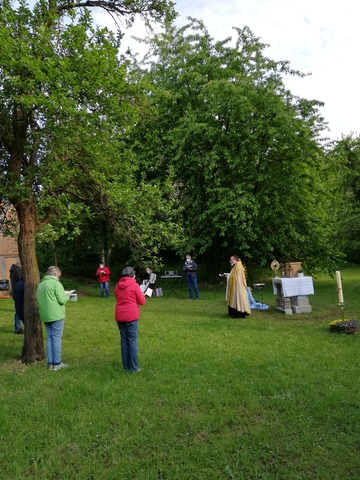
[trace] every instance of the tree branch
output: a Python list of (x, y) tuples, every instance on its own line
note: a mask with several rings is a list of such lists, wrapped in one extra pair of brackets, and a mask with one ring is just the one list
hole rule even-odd
[(69, 1), (61, 3), (57, 5), (57, 12), (60, 14), (76, 8), (102, 8), (110, 14), (114, 14), (121, 17), (127, 17), (127, 23), (132, 24), (135, 15), (139, 15), (144, 18), (151, 17), (155, 20), (160, 20), (166, 17), (175, 18), (176, 14), (173, 8), (173, 3), (169, 0), (133, 0), (132, 2), (128, 2), (125, 0), (85, 0), (81, 1)]

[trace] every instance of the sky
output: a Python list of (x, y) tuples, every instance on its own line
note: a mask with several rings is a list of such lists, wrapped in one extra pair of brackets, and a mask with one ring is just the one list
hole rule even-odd
[[(185, 25), (187, 15), (203, 20), (211, 36), (218, 40), (236, 35), (232, 28), (248, 26), (261, 41), (269, 46), (265, 51), (265, 55), (275, 60), (288, 60), (292, 69), (312, 74), (304, 78), (285, 78), (285, 83), (292, 93), (310, 100), (315, 99), (326, 103), (320, 112), (328, 123), (329, 129), (327, 136), (334, 140), (340, 139), (342, 135), (360, 134), (359, 116), (360, 110), (359, 80), (360, 66), (359, 58), (360, 38), (360, 2), (356, 0), (331, 1), (327, 0), (197, 0), (179, 0), (174, 4), (179, 16), (176, 22), (178, 26)], [(146, 32), (141, 22), (136, 22), (135, 26), (126, 32), (123, 42), (124, 49), (130, 46), (133, 52), (143, 53), (142, 47), (131, 39), (132, 35), (144, 37)], [(114, 29), (114, 21), (105, 13), (96, 13), (95, 21), (101, 25)]]

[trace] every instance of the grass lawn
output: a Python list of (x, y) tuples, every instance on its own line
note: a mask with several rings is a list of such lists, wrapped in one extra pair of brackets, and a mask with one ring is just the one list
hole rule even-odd
[[(263, 301), (271, 306), (268, 311), (253, 311), (249, 318), (236, 320), (227, 317), (223, 289), (200, 290), (201, 301), (189, 301), (184, 287), (181, 292), (185, 299), (180, 300), (174, 296), (148, 299), (141, 313), (139, 337), (139, 362), (143, 372), (136, 374), (125, 374), (121, 367), (118, 330), (114, 320), (114, 298), (100, 299), (98, 289), (89, 287), (89, 295), (68, 303), (63, 342), (63, 360), (71, 366), (61, 371), (46, 371), (46, 361), (27, 367), (18, 361), (23, 339), (13, 333), (13, 300), (0, 300), (0, 479), (77, 480), (246, 479), (310, 479), (339, 480), (360, 478), (360, 452), (359, 335), (331, 334), (327, 322), (340, 317), (335, 280), (325, 276), (314, 279), (315, 293), (310, 299), (313, 310), (311, 314), (285, 315), (275, 309), (275, 299), (269, 281), (263, 293)], [(346, 317), (360, 320), (360, 268), (350, 268), (342, 272)]]

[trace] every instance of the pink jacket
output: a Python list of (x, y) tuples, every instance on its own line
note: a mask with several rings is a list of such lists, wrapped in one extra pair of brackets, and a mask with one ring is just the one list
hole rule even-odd
[(116, 300), (115, 315), (115, 320), (118, 322), (130, 322), (139, 319), (140, 315), (139, 305), (145, 305), (146, 300), (135, 279), (130, 277), (122, 277), (116, 286), (114, 291)]

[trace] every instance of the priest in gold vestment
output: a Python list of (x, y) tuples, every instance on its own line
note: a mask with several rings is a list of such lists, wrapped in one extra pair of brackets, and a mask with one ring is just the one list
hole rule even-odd
[(230, 274), (227, 278), (227, 283), (226, 300), (228, 307), (229, 316), (237, 318), (244, 318), (251, 313), (248, 297), (246, 277), (245, 274), (245, 270), (239, 257), (235, 255), (230, 257), (230, 264), (232, 269)]

